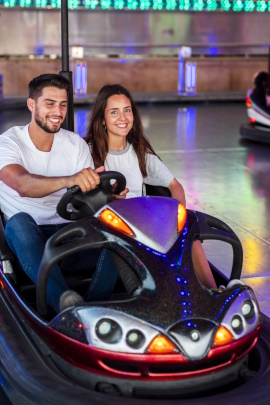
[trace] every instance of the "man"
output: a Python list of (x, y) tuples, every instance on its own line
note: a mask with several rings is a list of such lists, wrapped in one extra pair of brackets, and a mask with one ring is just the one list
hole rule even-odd
[[(78, 185), (84, 193), (94, 188), (101, 182), (98, 173), (105, 168), (100, 168), (95, 171), (90, 168), (90, 156), (88, 146), (79, 135), (61, 128), (67, 112), (67, 101), (71, 83), (61, 75), (51, 74), (44, 74), (33, 79), (29, 84), (29, 97), (27, 101), (27, 106), (31, 113), (31, 123), (24, 127), (13, 127), (0, 136), (0, 207), (6, 222), (6, 239), (10, 247), (18, 258), (23, 269), (33, 281), (37, 283), (37, 274), (47, 239), (68, 223), (56, 213), (56, 206), (67, 188)], [(54, 266), (49, 279), (47, 292), (48, 302), (57, 313), (59, 309), (59, 299), (63, 300), (60, 310), (75, 303), (82, 298), (74, 292), (69, 291), (61, 271), (58, 266)], [(76, 265), (83, 267), (96, 264), (100, 251), (89, 251), (79, 265), (76, 257)], [(68, 264), (72, 267), (72, 259)]]

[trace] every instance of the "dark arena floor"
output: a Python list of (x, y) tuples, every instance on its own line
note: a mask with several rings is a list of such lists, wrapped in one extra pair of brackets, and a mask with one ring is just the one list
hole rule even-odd
[[(213, 215), (226, 222), (236, 233), (242, 242), (244, 254), (242, 281), (254, 289), (262, 312), (270, 318), (270, 146), (241, 140), (239, 131), (240, 125), (248, 121), (246, 113), (245, 102), (228, 102), (189, 103), (139, 104), (145, 132), (157, 153), (185, 188), (187, 202), (187, 207)], [(226, 273), (231, 265), (231, 247), (221, 242), (203, 242), (209, 260)], [(30, 119), (30, 113), (25, 109), (0, 112), (0, 134), (13, 125), (26, 125)], [(75, 130), (84, 137), (91, 106), (75, 107)]]

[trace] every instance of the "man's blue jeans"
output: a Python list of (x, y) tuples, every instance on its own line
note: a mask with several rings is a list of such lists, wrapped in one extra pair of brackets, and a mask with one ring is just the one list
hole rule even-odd
[[(85, 297), (86, 301), (104, 300), (109, 299), (118, 277), (118, 273), (111, 254), (109, 250), (105, 249), (96, 249), (76, 253), (64, 258), (59, 265), (55, 265), (51, 271), (47, 288), (47, 299), (50, 306), (57, 312), (59, 312), (59, 298), (64, 291), (68, 290), (68, 286), (65, 281), (63, 273), (79, 270), (90, 270), (96, 267), (91, 282)], [(36, 285), (39, 266), (44, 252), (46, 241), (55, 233), (68, 224), (46, 225), (38, 226), (34, 220), (29, 214), (21, 212), (15, 215), (9, 219), (6, 225), (5, 232), (7, 242), (13, 252), (18, 258), (23, 270)]]

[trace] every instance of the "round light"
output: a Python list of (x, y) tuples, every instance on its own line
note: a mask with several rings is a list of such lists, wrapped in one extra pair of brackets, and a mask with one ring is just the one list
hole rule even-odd
[(233, 329), (237, 329), (239, 328), (241, 324), (241, 320), (237, 318), (236, 318), (232, 320), (232, 325)]
[(106, 321), (99, 323), (98, 330), (99, 334), (104, 336), (109, 334), (111, 332), (112, 328), (112, 326), (110, 322)]
[(128, 345), (134, 348), (139, 348), (144, 344), (145, 340), (145, 338), (142, 332), (138, 330), (131, 330), (127, 335), (126, 340)]
[(242, 313), (246, 318), (247, 316), (247, 318), (251, 316), (254, 308), (253, 305), (253, 304), (249, 299), (247, 302), (246, 300), (242, 306)]
[(128, 339), (130, 343), (134, 343), (138, 340), (139, 336), (140, 335), (136, 332), (132, 332), (129, 336)]
[(200, 337), (199, 332), (195, 330), (193, 331), (192, 331), (190, 335), (191, 335), (191, 339), (194, 341), (198, 341)]
[(242, 319), (239, 315), (235, 315), (232, 320), (231, 323), (231, 325), (234, 331), (239, 334), (240, 333), (243, 331), (243, 323)]
[(122, 331), (118, 323), (113, 320), (104, 318), (99, 321), (96, 325), (96, 333), (99, 338), (103, 341), (107, 343), (115, 343), (119, 341), (121, 337)]

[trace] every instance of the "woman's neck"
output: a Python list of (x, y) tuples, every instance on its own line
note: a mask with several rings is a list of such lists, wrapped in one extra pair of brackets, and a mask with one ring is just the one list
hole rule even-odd
[(121, 151), (125, 149), (127, 145), (127, 140), (128, 139), (124, 138), (116, 139), (108, 139), (108, 144), (109, 150), (117, 151)]

